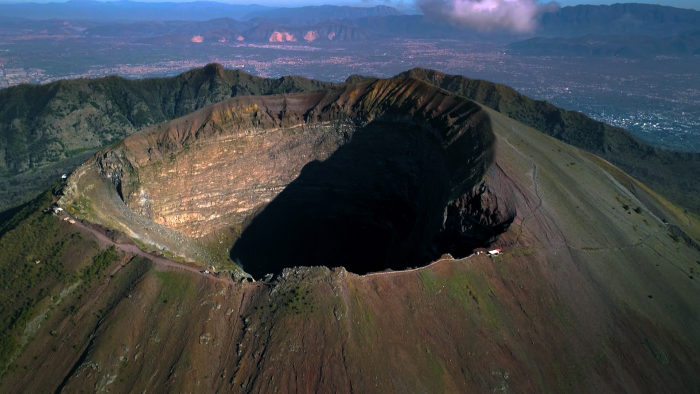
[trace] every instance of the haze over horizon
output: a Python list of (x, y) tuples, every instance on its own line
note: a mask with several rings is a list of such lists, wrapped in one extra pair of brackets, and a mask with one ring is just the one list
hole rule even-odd
[[(233, 0), (231, 1), (217, 1), (217, 2), (233, 4), (257, 4), (276, 7), (291, 6), (295, 7), (302, 6), (335, 5), (363, 6), (386, 5), (402, 9), (416, 8), (415, 1), (397, 0), (359, 0), (339, 1), (317, 0), (290, 0), (286, 1), (272, 0), (259, 0), (255, 1), (243, 0)], [(621, 1), (609, 1), (593, 0), (589, 1), (567, 0), (560, 0), (555, 2), (562, 6), (572, 6), (585, 4), (596, 5), (623, 3), (635, 3), (654, 4), (681, 8), (700, 9), (700, 0), (671, 0), (667, 1), (649, 0)], [(71, 0), (0, 0), (0, 4), (25, 3), (56, 3), (65, 2)], [(191, 0), (139, 0), (142, 2), (191, 2)], [(535, 3), (547, 3), (547, 1), (535, 1)], [(89, 0), (72, 0), (75, 1), (91, 1)]]

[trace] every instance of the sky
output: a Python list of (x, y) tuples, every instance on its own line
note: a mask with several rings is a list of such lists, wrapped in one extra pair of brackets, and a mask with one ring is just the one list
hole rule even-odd
[(624, 0), (616, 1), (595, 1), (595, 0), (583, 2), (579, 0), (561, 0), (557, 2), (563, 6), (567, 6), (581, 4), (603, 4), (626, 3), (644, 3), (664, 5), (672, 6), (682, 8), (691, 8), (700, 9), (700, 0), (654, 0), (636, 0), (622, 1)]
[[(603, 4), (626, 3), (643, 3), (664, 5), (682, 8), (691, 8), (700, 10), (700, 0), (619, 0), (615, 1), (595, 0), (581, 1), (583, 0), (556, 0), (562, 6), (572, 6), (582, 4)], [(360, 0), (351, 5), (357, 5), (362, 4), (367, 5), (368, 3), (392, 5), (392, 3), (402, 3), (407, 5), (415, 2), (411, 0), (407, 1), (397, 0)], [(295, 4), (312, 5), (340, 3), (339, 1), (309, 0), (289, 0), (284, 3)], [(257, 3), (262, 4), (275, 0), (258, 0)], [(352, 1), (346, 1), (342, 3), (348, 4), (353, 3)]]
[[(369, 6), (382, 4), (402, 8), (411, 7), (415, 4), (416, 0), (213, 0), (216, 1), (240, 4), (257, 4), (275, 6), (294, 6), (331, 4), (338, 5)], [(611, 1), (601, 0), (555, 0), (562, 6), (572, 6), (580, 4), (603, 4), (626, 3), (643, 3), (664, 5), (682, 8), (691, 8), (700, 10), (700, 0), (615, 0)], [(137, 0), (140, 1), (194, 1), (192, 0)], [(38, 1), (36, 0), (13, 0), (16, 1)], [(551, 0), (543, 0), (542, 4)]]
[[(332, 4), (365, 6), (383, 4), (389, 5), (396, 4), (410, 5), (415, 1), (409, 0), (213, 0), (215, 1), (238, 4), (252, 4), (271, 5), (278, 6), (284, 4), (290, 6)], [(630, 3), (644, 3), (665, 5), (683, 8), (691, 8), (700, 9), (700, 0), (619, 0), (615, 1), (595, 0), (582, 1), (580, 0), (558, 0), (557, 2), (563, 6), (582, 4), (597, 4)], [(20, 3), (35, 2), (39, 3), (54, 2), (62, 2), (67, 0), (0, 0), (0, 3)], [(136, 1), (170, 1), (177, 2), (194, 1), (192, 0), (133, 0)]]
[[(212, 0), (216, 1), (235, 4), (256, 4), (272, 6), (286, 6), (290, 7), (309, 5), (322, 5), (327, 4), (340, 5), (367, 6), (383, 4), (393, 6), (397, 8), (404, 9), (415, 8), (415, 3), (421, 0)], [(642, 3), (666, 5), (682, 8), (690, 8), (700, 10), (700, 0), (619, 0), (615, 1), (597, 0), (556, 0), (556, 2), (562, 6), (571, 6), (581, 4), (603, 4), (626, 3)], [(63, 2), (68, 0), (0, 0), (0, 3), (25, 3), (34, 2), (38, 3), (57, 2)], [(187, 2), (196, 0), (132, 0), (135, 1), (168, 2)], [(541, 3), (551, 0), (532, 0), (536, 2)]]

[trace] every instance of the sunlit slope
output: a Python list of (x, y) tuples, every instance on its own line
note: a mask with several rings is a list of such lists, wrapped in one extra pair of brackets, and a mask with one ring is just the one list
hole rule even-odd
[[(567, 272), (575, 267), (590, 282), (589, 295), (592, 301), (598, 298), (649, 321), (657, 329), (667, 329), (670, 337), (685, 336), (697, 347), (700, 331), (697, 299), (699, 287), (693, 272), (699, 269), (698, 222), (610, 164), (595, 156), (565, 145), (499, 114), (489, 111), (499, 143), (497, 165), (502, 167), (517, 184), (527, 186), (532, 197), (528, 201), (532, 213), (521, 222), (522, 237), (517, 242), (539, 244), (548, 251), (552, 271), (562, 278), (561, 294), (569, 293), (574, 303), (583, 301), (584, 294), (576, 294), (579, 284), (566, 278)], [(600, 318), (600, 311), (589, 316)], [(536, 237), (529, 241), (525, 237)]]
[[(18, 365), (29, 365), (29, 371), (18, 368), (3, 380), (2, 389), (11, 392), (72, 392), (85, 391), (136, 392), (506, 392), (555, 393), (625, 392), (672, 393), (697, 392), (700, 344), (700, 289), (695, 271), (700, 269), (697, 222), (605, 161), (487, 109), (496, 138), (495, 160), (484, 178), (490, 206), (515, 206), (517, 213), (514, 223), (492, 246), (502, 248), (505, 254), (491, 258), (482, 254), (459, 260), (443, 259), (423, 269), (358, 276), (339, 268), (331, 271), (321, 267), (288, 270), (274, 283), (228, 284), (197, 274), (152, 266), (107, 312), (85, 339), (75, 339), (77, 350), (47, 359), (51, 347), (24, 354)], [(33, 374), (38, 368), (49, 373)]]
[(700, 210), (700, 183), (696, 175), (700, 169), (700, 154), (664, 149), (642, 140), (623, 128), (612, 126), (592, 119), (580, 112), (561, 109), (545, 101), (531, 99), (504, 85), (486, 81), (472, 79), (458, 75), (450, 75), (427, 69), (415, 68), (399, 74), (395, 78), (414, 78), (422, 80), (472, 100), (567, 143), (602, 157), (616, 165), (677, 205), (699, 214)]

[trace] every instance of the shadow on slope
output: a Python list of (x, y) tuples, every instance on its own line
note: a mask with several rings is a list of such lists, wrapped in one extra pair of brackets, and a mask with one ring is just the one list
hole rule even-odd
[[(344, 267), (353, 273), (362, 274), (390, 269), (398, 270), (427, 264), (449, 250), (442, 250), (440, 236), (445, 222), (446, 208), (451, 202), (474, 188), (481, 179), (484, 167), (477, 159), (452, 154), (435, 135), (414, 124), (375, 121), (355, 132), (350, 142), (340, 148), (324, 162), (313, 161), (305, 166), (296, 180), (291, 183), (251, 221), (231, 250), (231, 258), (254, 277), (259, 278), (268, 273), (278, 273), (285, 268), (297, 266), (313, 266)], [(460, 251), (471, 251), (492, 241), (492, 237), (464, 236), (458, 242)], [(457, 145), (476, 143), (463, 136)], [(494, 223), (494, 228), (505, 231), (504, 223)]]

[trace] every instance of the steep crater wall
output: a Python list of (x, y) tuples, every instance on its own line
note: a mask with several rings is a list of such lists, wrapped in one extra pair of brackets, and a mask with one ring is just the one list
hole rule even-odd
[[(94, 165), (103, 177), (110, 179), (128, 207), (143, 216), (195, 239), (233, 228), (244, 230), (231, 249), (231, 258), (256, 277), (291, 266), (306, 265), (344, 266), (350, 271), (360, 273), (422, 265), (453, 249), (461, 254), (492, 241), (496, 234), (506, 229), (513, 217), (506, 208), (499, 211), (494, 197), (483, 207), (467, 203), (483, 193), (482, 177), (493, 160), (494, 137), (488, 116), (473, 102), (411, 79), (402, 81), (382, 80), (314, 93), (279, 96), (234, 98), (133, 136), (97, 156)], [(474, 235), (487, 227), (488, 236)]]

